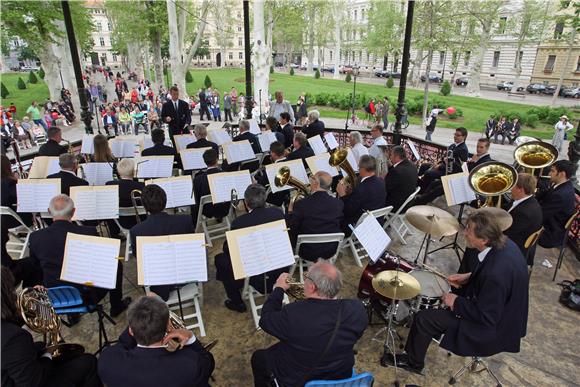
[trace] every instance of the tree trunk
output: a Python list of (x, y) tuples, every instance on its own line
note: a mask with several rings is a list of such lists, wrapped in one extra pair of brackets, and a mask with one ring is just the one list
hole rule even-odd
[(566, 73), (570, 63), (574, 46), (577, 29), (572, 27), (572, 31), (569, 38), (566, 59), (559, 78), (558, 84), (551, 101), (550, 106), (554, 106), (556, 102)]
[(255, 0), (253, 4), (253, 55), (252, 62), (254, 73), (254, 100), (258, 105), (261, 101), (261, 111), (266, 113), (266, 105), (268, 101), (269, 72), (268, 59), (270, 55), (265, 39), (264, 16), (264, 0)]
[[(46, 82), (51, 100), (56, 100), (60, 99), (61, 82), (60, 77), (58, 59), (52, 50), (52, 45), (44, 45), (42, 50), (35, 52), (40, 60), (45, 73), (44, 81)], [(71, 94), (74, 94), (74, 90), (71, 90)], [(37, 102), (41, 103), (44, 101), (39, 101)]]
[(479, 49), (478, 53), (472, 66), (471, 77), (466, 89), (468, 94), (472, 96), (479, 97), (480, 95), (480, 77), (482, 65), (490, 37), (491, 23), (487, 23), (489, 24), (482, 26), (483, 29), (481, 35)]
[(450, 83), (452, 91), (455, 85), (455, 81), (460, 60), (461, 60), (461, 51), (456, 51), (458, 52), (455, 63), (453, 63), (453, 74)]
[(152, 45), (153, 51), (153, 62), (155, 70), (156, 86), (156, 91), (160, 85), (164, 84), (163, 67), (161, 49), (161, 32), (158, 30), (154, 33)]
[(341, 75), (339, 69), (340, 71), (340, 62), (341, 40), (341, 32), (342, 14), (342, 10), (340, 6), (336, 6), (335, 11), (335, 32), (334, 30), (335, 35), (334, 39), (335, 41), (335, 45), (334, 49), (335, 51), (335, 61), (333, 77), (335, 79), (340, 79)]
[(410, 82), (411, 86), (415, 88), (418, 87), (422, 63), (424, 59), (423, 56), (423, 49), (419, 49), (416, 54), (416, 57), (413, 63), (411, 70)]
[(428, 93), (429, 89), (429, 76), (431, 68), (432, 63), (433, 49), (429, 49), (428, 54), (426, 72), (426, 79), (424, 89), (424, 96), (422, 116), (422, 121), (421, 126), (424, 131), (425, 128), (425, 122), (427, 117), (428, 103), (429, 97)]
[[(266, 41), (269, 54), (270, 53), (272, 53), (273, 35), (273, 29), (274, 23), (272, 6), (271, 3), (268, 7), (267, 28)], [(274, 65), (272, 55), (269, 55), (268, 60), (268, 67)]]
[(169, 36), (169, 51), (170, 57), (169, 59), (172, 79), (171, 83), (177, 85), (177, 86), (183, 95), (186, 89), (185, 80), (185, 72), (182, 63), (181, 57), (182, 53), (180, 50), (181, 45), (179, 40), (180, 36), (178, 28), (176, 8), (174, 1), (167, 1), (167, 9), (169, 24), (168, 22)]
[(313, 48), (314, 42), (314, 29), (315, 9), (314, 5), (310, 4), (309, 6), (308, 27), (308, 42), (307, 57), (308, 61), (307, 68), (308, 73), (312, 73), (313, 69), (313, 60), (314, 52)]

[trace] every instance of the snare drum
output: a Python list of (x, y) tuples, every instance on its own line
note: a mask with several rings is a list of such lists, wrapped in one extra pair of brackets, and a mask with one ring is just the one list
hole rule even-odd
[(435, 309), (440, 307), (441, 302), (441, 298), (443, 295), (451, 290), (449, 283), (443, 278), (429, 271), (421, 269), (417, 269), (408, 273), (412, 276), (419, 282), (421, 290), (419, 295), (411, 302), (413, 311), (417, 312), (417, 311), (425, 309)]

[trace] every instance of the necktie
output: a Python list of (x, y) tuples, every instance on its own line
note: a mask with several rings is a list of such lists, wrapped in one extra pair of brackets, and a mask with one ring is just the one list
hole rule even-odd
[(176, 102), (175, 100), (174, 105), (175, 110), (177, 113), (178, 105), (177, 100)]

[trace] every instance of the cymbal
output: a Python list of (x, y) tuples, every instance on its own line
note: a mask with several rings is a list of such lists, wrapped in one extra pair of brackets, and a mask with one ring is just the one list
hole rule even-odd
[(436, 238), (454, 235), (459, 231), (459, 224), (456, 218), (451, 214), (439, 208), (425, 205), (418, 205), (410, 208), (406, 211), (405, 220), (422, 232), (429, 234)]
[(420, 283), (412, 276), (404, 272), (392, 270), (384, 271), (377, 274), (372, 280), (373, 289), (378, 293), (388, 298), (396, 300), (403, 300), (410, 299), (416, 296), (420, 293)]
[(485, 213), (489, 215), (498, 222), (500, 226), (502, 231), (504, 231), (511, 227), (513, 220), (511, 215), (507, 211), (500, 208), (494, 207), (484, 207), (476, 210), (476, 211)]

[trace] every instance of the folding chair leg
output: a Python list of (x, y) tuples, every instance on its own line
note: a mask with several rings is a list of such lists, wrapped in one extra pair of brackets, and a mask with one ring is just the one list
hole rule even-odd
[(351, 252), (355, 260), (355, 263), (358, 265), (356, 266), (362, 267), (362, 263), (356, 249), (355, 242), (351, 239), (349, 242), (349, 246), (351, 250)]

